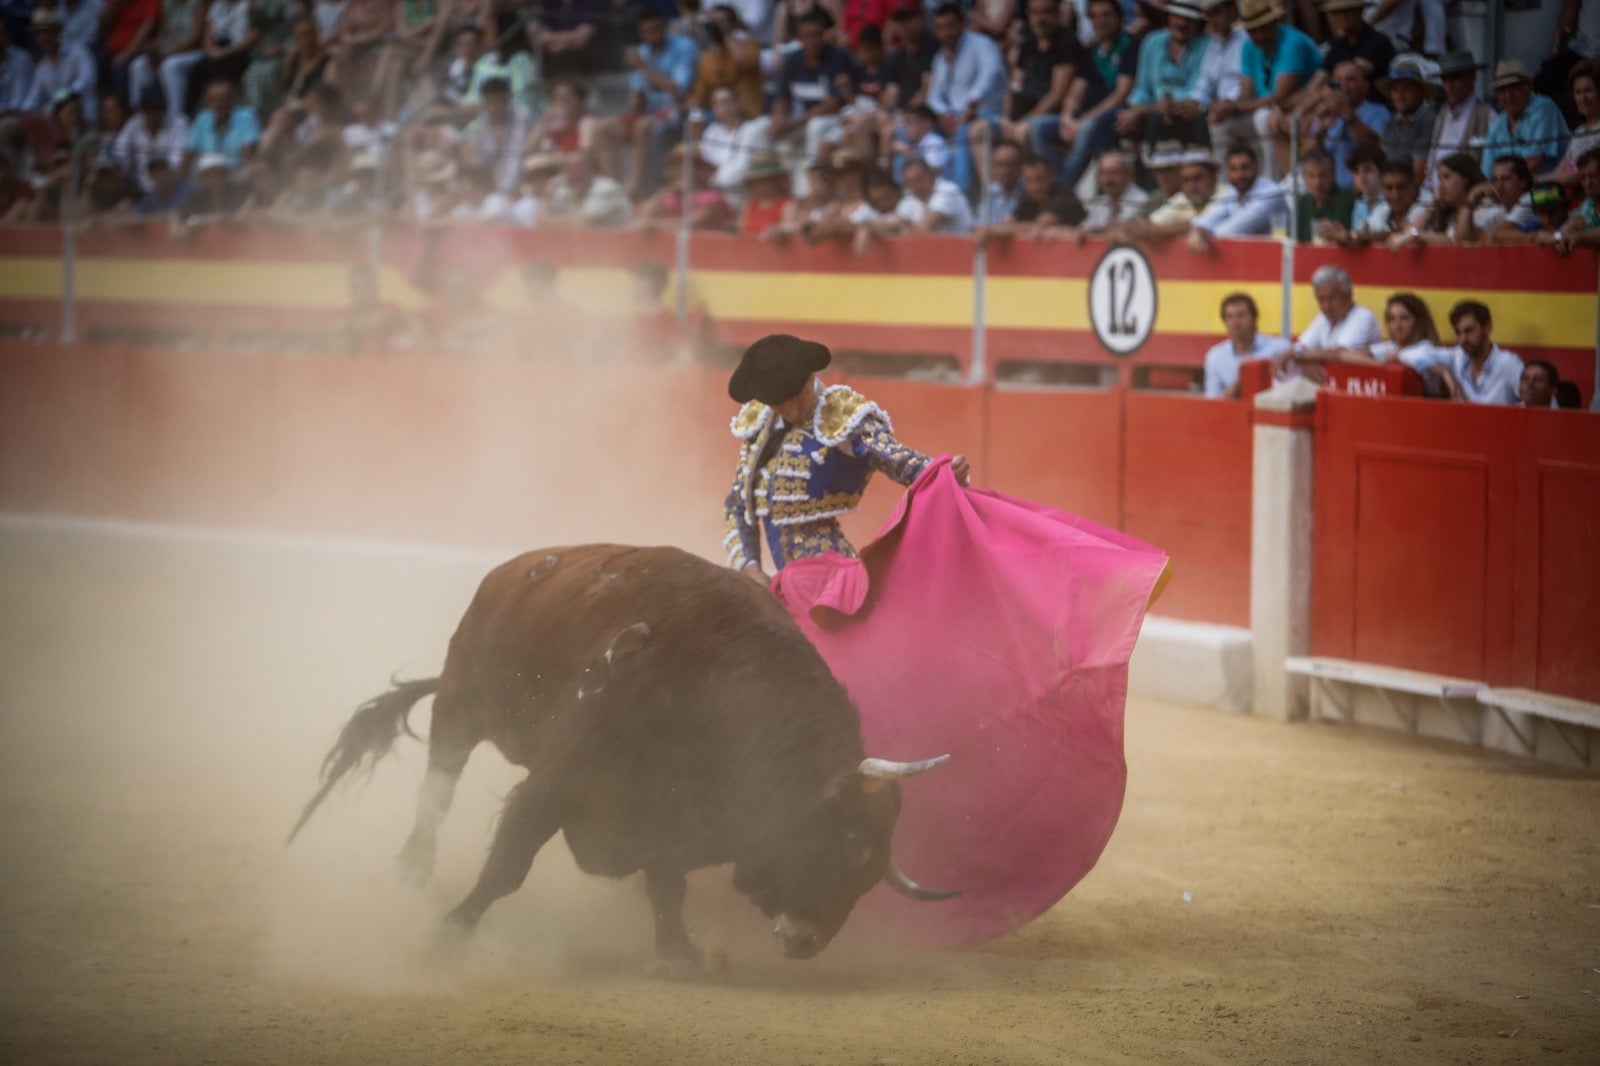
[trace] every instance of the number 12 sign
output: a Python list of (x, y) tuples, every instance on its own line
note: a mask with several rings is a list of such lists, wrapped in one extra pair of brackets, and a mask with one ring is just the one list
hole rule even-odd
[(1130, 355), (1144, 344), (1153, 330), (1157, 308), (1157, 291), (1152, 269), (1145, 255), (1136, 248), (1124, 244), (1109, 248), (1096, 265), (1089, 281), (1088, 298), (1091, 325), (1100, 343), (1114, 355)]

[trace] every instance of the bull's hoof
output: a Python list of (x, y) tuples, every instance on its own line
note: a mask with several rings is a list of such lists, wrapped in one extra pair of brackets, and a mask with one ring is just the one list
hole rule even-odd
[(434, 964), (442, 964), (456, 961), (463, 955), (472, 936), (476, 923), (459, 914), (459, 907), (445, 916), (438, 926), (428, 957)]

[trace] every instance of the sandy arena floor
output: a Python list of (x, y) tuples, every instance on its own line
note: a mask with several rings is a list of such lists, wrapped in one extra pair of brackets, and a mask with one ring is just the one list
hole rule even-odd
[(713, 870), (691, 887), (691, 926), (702, 943), (730, 953), (726, 982), (669, 982), (648, 977), (650, 928), (641, 889), (579, 875), (558, 844), (546, 849), (524, 889), (495, 908), (463, 956), (439, 960), (432, 951), (434, 922), (476, 876), (493, 810), (517, 774), (486, 750), (475, 756), (446, 829), (436, 882), (421, 892), (401, 888), (389, 866), (408, 825), (423, 749), (410, 743), (362, 791), (336, 795), (291, 850), (280, 846), (329, 741), (357, 702), (383, 689), (390, 672), (433, 674), (483, 561), (0, 532), (0, 1063), (527, 1063), (1600, 1062), (1600, 780), (1462, 749), (1328, 726), (1291, 726), (1143, 702), (1128, 708), (1130, 791), (1121, 825), (1098, 869), (1050, 914), (1015, 935), (967, 953), (868, 952), (842, 941), (808, 964), (776, 958), (757, 913)]

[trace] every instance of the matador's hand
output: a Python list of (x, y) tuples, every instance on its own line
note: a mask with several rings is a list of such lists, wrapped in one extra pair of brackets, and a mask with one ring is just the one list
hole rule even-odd
[(745, 564), (741, 571), (744, 575), (764, 587), (770, 585), (770, 578), (756, 561)]
[(951, 463), (951, 470), (959, 484), (965, 487), (970, 486), (970, 466), (965, 456), (958, 454), (953, 457)]

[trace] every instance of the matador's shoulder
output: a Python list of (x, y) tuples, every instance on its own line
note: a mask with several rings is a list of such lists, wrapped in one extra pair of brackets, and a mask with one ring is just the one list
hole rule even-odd
[(731, 421), (730, 428), (732, 435), (741, 440), (751, 440), (758, 434), (768, 419), (771, 409), (759, 401), (753, 400), (744, 404)]
[(871, 416), (877, 416), (892, 430), (892, 424), (884, 411), (866, 397), (845, 385), (835, 385), (824, 390), (814, 422), (816, 436), (823, 443), (830, 446), (838, 445), (851, 436), (864, 420)]

